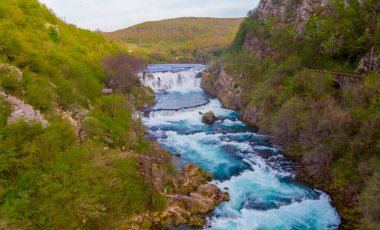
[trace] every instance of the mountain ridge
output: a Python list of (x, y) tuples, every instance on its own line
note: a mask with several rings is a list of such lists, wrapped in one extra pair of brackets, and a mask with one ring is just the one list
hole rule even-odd
[(156, 62), (205, 62), (209, 53), (214, 52), (223, 47), (229, 46), (233, 39), (243, 18), (222, 18), (200, 17), (180, 17), (182, 18), (167, 19), (156, 21), (145, 22), (123, 29), (108, 33), (104, 33), (107, 38), (121, 45), (132, 53), (136, 53), (148, 60)]

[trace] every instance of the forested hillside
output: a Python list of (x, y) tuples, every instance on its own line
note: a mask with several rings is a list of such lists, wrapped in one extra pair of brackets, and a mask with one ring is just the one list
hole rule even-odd
[(232, 42), (241, 22), (244, 19), (212, 18), (178, 18), (159, 21), (147, 22), (121, 30), (105, 34), (109, 39), (118, 43), (122, 46), (136, 54), (144, 57), (153, 62), (204, 62), (208, 54), (214, 52), (218, 52), (218, 49), (228, 46)]
[(205, 75), (203, 86), (207, 91), (221, 98), (225, 107), (241, 110), (243, 120), (258, 126), (262, 132), (268, 133), (274, 143), (282, 146), (287, 155), (300, 162), (298, 179), (329, 192), (343, 220), (342, 226), (346, 229), (380, 229), (380, 73), (380, 2), (376, 0), (291, 1), (287, 0), (274, 1), (268, 0), (261, 0), (259, 7), (249, 12), (249, 17), (244, 20), (232, 46), (222, 54), (210, 69), (210, 74)]
[[(136, 84), (129, 85), (117, 94), (102, 96), (102, 89), (112, 78), (117, 76), (120, 65), (112, 66), (114, 72), (109, 71), (113, 57), (125, 57), (123, 49), (107, 40), (101, 35), (64, 23), (43, 5), (36, 0), (2, 0), (0, 4), (0, 229), (107, 229), (119, 228), (128, 216), (139, 213), (166, 209), (167, 199), (158, 192), (150, 181), (141, 176), (134, 154), (148, 154), (153, 148), (149, 142), (143, 140), (144, 128), (138, 118), (131, 118), (136, 108), (152, 101), (152, 93)], [(135, 70), (136, 58), (128, 57), (120, 70), (125, 72)]]

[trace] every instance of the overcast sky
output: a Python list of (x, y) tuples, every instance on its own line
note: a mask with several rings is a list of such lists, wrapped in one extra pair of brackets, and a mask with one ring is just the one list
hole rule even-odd
[(72, 23), (80, 27), (93, 30), (100, 29), (103, 31), (112, 31), (128, 27), (145, 21), (149, 21), (188, 16), (203, 17), (244, 17), (248, 11), (256, 7), (258, 0), (193, 0), (189, 1), (179, 0), (39, 0), (50, 8), (61, 18), (67, 22)]

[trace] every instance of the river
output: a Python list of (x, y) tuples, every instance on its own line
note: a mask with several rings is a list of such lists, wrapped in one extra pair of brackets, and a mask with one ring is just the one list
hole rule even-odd
[[(219, 100), (211, 97), (200, 88), (201, 78), (197, 78), (197, 74), (205, 69), (205, 65), (185, 64), (148, 65), (148, 74), (141, 78), (144, 84), (154, 89), (157, 95), (157, 103), (150, 108), (150, 114), (142, 120), (161, 145), (173, 153), (181, 153), (181, 157), (172, 156), (181, 167), (187, 163), (196, 163), (206, 170), (214, 174), (214, 182), (221, 190), (229, 192), (231, 200), (221, 205), (214, 211), (209, 219), (206, 227), (212, 229), (238, 230), (253, 229), (337, 229), (340, 223), (340, 217), (331, 203), (329, 196), (322, 191), (307, 187), (294, 181), (295, 173), (292, 169), (290, 161), (285, 158), (280, 149), (271, 146), (266, 136), (259, 134), (255, 128), (244, 124), (238, 120), (239, 113), (233, 110), (223, 109)], [(201, 123), (202, 114), (211, 111), (224, 120), (215, 122), (212, 126)]]

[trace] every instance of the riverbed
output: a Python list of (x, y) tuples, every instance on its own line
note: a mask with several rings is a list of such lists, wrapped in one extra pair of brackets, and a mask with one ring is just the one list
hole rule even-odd
[[(212, 213), (205, 228), (224, 230), (245, 229), (337, 229), (340, 223), (340, 218), (329, 197), (326, 193), (300, 184), (295, 181), (295, 173), (292, 167), (292, 162), (285, 158), (280, 148), (273, 147), (266, 136), (260, 134), (256, 128), (246, 125), (238, 120), (239, 112), (231, 110), (224, 109), (218, 99), (212, 98), (200, 88), (201, 79), (198, 73), (203, 71), (207, 66), (195, 64), (161, 64), (159, 65), (149, 65), (147, 73), (140, 77), (145, 86), (150, 86), (156, 93), (157, 103), (150, 108), (143, 121), (151, 133), (163, 147), (171, 151), (173, 155), (180, 153), (181, 157), (173, 156), (180, 167), (188, 163), (195, 163), (214, 174), (214, 183), (223, 191), (229, 192), (231, 200), (221, 205)], [(221, 120), (209, 125), (202, 123), (202, 115), (212, 110)]]

